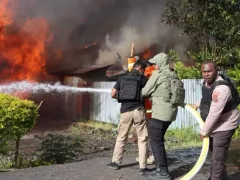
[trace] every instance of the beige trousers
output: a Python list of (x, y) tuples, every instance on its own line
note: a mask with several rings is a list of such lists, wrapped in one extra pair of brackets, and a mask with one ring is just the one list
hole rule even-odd
[(120, 122), (118, 128), (118, 134), (113, 154), (112, 161), (118, 164), (121, 164), (123, 159), (124, 149), (128, 139), (128, 135), (129, 131), (132, 126), (135, 128), (137, 135), (138, 139), (139, 157), (139, 162), (140, 168), (146, 168), (147, 160), (147, 155), (148, 149), (147, 145), (148, 139), (148, 134), (147, 130), (146, 121), (145, 109), (143, 108), (140, 108), (124, 113), (121, 114), (120, 118)]

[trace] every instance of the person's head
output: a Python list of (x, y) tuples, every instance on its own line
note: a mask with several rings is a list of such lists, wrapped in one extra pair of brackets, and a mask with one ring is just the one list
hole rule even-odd
[(155, 65), (155, 64), (150, 62), (146, 60), (145, 62), (147, 67), (149, 67)]
[(138, 70), (140, 72), (144, 73), (145, 69), (147, 66), (146, 62), (143, 60), (139, 60), (135, 62), (133, 66), (133, 69)]
[(213, 83), (216, 79), (218, 75), (217, 71), (217, 67), (216, 63), (215, 63), (212, 61), (206, 61), (202, 63), (201, 70), (202, 76), (205, 82), (207, 82), (209, 85)]
[(152, 63), (156, 64), (155, 68), (157, 69), (161, 69), (163, 67), (168, 65), (169, 63), (169, 59), (167, 55), (168, 54), (162, 53), (160, 53), (156, 55), (148, 61), (151, 63)]

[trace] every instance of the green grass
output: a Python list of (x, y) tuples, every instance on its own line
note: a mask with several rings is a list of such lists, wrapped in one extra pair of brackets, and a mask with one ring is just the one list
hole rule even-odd
[(165, 139), (166, 148), (169, 149), (187, 148), (194, 147), (200, 147), (202, 144), (202, 140), (201, 142), (199, 134), (197, 131), (196, 132), (194, 127), (187, 127), (189, 128), (175, 129), (170, 129), (166, 132)]
[(106, 130), (106, 131), (110, 130), (114, 131), (117, 130), (117, 125), (115, 124), (102, 122), (91, 120), (84, 122), (75, 123), (74, 126), (85, 126), (90, 127), (95, 129), (99, 129)]

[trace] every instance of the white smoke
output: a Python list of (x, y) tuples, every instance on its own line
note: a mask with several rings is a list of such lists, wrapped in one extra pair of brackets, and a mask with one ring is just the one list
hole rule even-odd
[(144, 9), (136, 4), (136, 7), (128, 12), (129, 14), (128, 18), (122, 26), (117, 32), (111, 34), (107, 34), (105, 40), (105, 45), (100, 49), (98, 61), (101, 65), (101, 63), (111, 64), (110, 57), (112, 57), (111, 60), (113, 60), (114, 52), (118, 52), (123, 58), (124, 61), (129, 57), (132, 41), (135, 45), (136, 54), (142, 52), (147, 48), (148, 48), (152, 45), (157, 45), (160, 52), (166, 52), (170, 48), (174, 49), (180, 53), (184, 53), (189, 45), (189, 39), (181, 35), (181, 31), (175, 27), (166, 26), (164, 23), (160, 23), (161, 19), (161, 14), (163, 13), (165, 6), (164, 1), (152, 1), (150, 4), (149, 0), (145, 5)]

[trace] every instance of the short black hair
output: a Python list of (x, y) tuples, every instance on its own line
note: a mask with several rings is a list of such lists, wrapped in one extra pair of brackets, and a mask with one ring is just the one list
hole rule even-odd
[(146, 61), (146, 66), (152, 66), (157, 64), (153, 63), (152, 63), (148, 61)]
[(215, 70), (216, 69), (217, 70), (218, 69), (217, 65), (214, 61), (210, 60), (207, 60), (203, 62), (202, 65), (211, 64), (213, 64)]
[(142, 67), (140, 68), (144, 69), (148, 66), (147, 65), (145, 60), (138, 60), (134, 63), (133, 68), (136, 69), (138, 67)]

